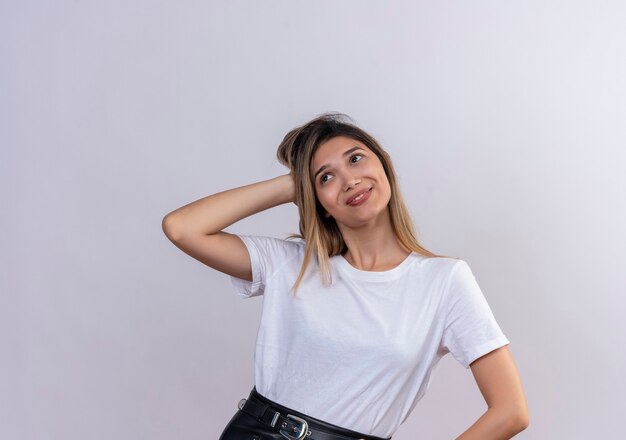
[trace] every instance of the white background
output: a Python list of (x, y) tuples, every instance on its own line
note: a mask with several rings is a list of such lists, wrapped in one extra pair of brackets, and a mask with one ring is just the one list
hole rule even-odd
[[(467, 260), (509, 341), (529, 401), (530, 425), (517, 439), (567, 439), (614, 438), (623, 431), (626, 358), (624, 347), (626, 184), (626, 7), (623, 1), (406, 1), (21, 1), (0, 3), (0, 231), (0, 438), (22, 440), (216, 439), (254, 383), (253, 354), (262, 298), (243, 300), (235, 295), (227, 276), (199, 263), (173, 246), (161, 231), (162, 216), (180, 206), (213, 193), (289, 172), (275, 160), (276, 148), (287, 131), (325, 111), (342, 111), (377, 138), (391, 155), (423, 245), (433, 251)], [(447, 355), (439, 365), (427, 394), (396, 433), (393, 440), (452, 439), (464, 432), (487, 408), (470, 371)], [(298, 230), (296, 205), (286, 204), (234, 224), (227, 231), (281, 237)]]

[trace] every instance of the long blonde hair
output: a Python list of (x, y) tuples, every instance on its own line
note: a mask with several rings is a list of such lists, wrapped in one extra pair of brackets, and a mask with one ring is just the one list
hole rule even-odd
[(286, 134), (277, 151), (277, 158), (279, 162), (289, 168), (294, 178), (296, 190), (296, 203), (298, 207), (300, 220), (299, 225), (300, 234), (289, 234), (288, 239), (302, 239), (305, 243), (305, 254), (299, 275), (292, 289), (295, 296), (306, 271), (312, 256), (315, 255), (322, 273), (323, 284), (332, 283), (332, 273), (329, 258), (346, 252), (347, 247), (334, 218), (324, 216), (324, 209), (317, 199), (315, 193), (314, 180), (309, 168), (312, 158), (319, 145), (337, 136), (345, 136), (363, 143), (378, 157), (382, 164), (391, 188), (391, 197), (388, 205), (392, 228), (402, 247), (408, 251), (414, 251), (424, 256), (436, 258), (457, 258), (432, 253), (421, 245), (417, 238), (411, 217), (402, 197), (390, 156), (371, 135), (347, 120), (349, 116), (336, 112), (327, 112), (300, 126), (293, 129)]

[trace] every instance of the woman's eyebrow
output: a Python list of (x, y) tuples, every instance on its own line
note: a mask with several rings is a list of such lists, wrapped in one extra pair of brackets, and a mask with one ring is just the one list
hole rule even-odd
[[(345, 151), (342, 155), (342, 157), (344, 157), (356, 150), (363, 150), (360, 146), (355, 146)], [(314, 179), (316, 179), (317, 175), (325, 169), (329, 167), (331, 165), (328, 163), (323, 165), (322, 165), (314, 175)]]

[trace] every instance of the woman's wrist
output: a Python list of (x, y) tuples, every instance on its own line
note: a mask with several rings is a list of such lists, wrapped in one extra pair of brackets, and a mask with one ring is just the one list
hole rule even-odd
[(290, 172), (288, 174), (277, 176), (275, 179), (280, 183), (282, 190), (281, 192), (284, 196), (283, 203), (295, 202), (296, 195), (295, 194), (295, 184), (293, 176)]

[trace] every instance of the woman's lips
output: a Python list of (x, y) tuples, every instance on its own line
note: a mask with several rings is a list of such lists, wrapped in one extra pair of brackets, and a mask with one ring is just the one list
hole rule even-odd
[(358, 199), (354, 201), (354, 200), (350, 203), (347, 204), (350, 206), (357, 206), (363, 203), (370, 197), (372, 188), (370, 188), (370, 189), (363, 193), (361, 197)]

